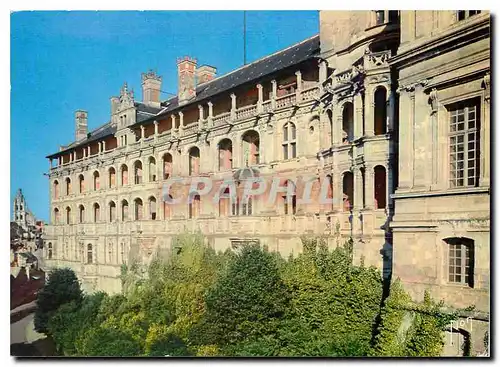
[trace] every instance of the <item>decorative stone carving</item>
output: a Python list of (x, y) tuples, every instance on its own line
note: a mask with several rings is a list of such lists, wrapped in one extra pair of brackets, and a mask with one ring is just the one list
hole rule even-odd
[(433, 88), (430, 93), (429, 96), (429, 102), (431, 109), (431, 115), (437, 112), (438, 101), (437, 98), (437, 89), (435, 88)]
[(414, 92), (416, 88), (420, 87), (418, 86), (425, 87), (429, 82), (429, 80), (428, 79), (424, 79), (419, 81), (405, 85), (401, 85), (397, 90), (397, 93), (400, 93), (401, 91), (410, 92)]
[(488, 71), (483, 78), (482, 86), (485, 90), (485, 99), (489, 101), (490, 99), (490, 74)]

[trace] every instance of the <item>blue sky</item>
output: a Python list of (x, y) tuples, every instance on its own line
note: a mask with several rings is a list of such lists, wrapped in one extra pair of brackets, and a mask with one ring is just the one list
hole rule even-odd
[[(59, 145), (66, 145), (74, 139), (74, 110), (85, 109), (89, 114), (89, 130), (110, 120), (110, 97), (119, 94), (120, 87), (126, 81), (134, 90), (137, 99), (141, 99), (140, 74), (151, 68), (163, 77), (162, 91), (177, 93), (176, 72), (176, 57), (187, 55), (197, 58), (199, 64), (207, 64), (217, 67), (219, 76), (243, 65), (243, 11), (198, 12), (160, 11), (46, 12), (17, 12), (11, 14), (11, 169), (10, 193), (11, 203), (18, 188), (22, 188), (31, 209), (38, 218), (49, 219), (49, 205), (48, 178), (42, 174), (48, 172), (49, 163), (45, 156), (58, 151)], [(318, 33), (318, 11), (249, 11), (247, 15), (247, 62), (253, 61)], [(167, 99), (170, 95), (164, 94), (161, 99)]]

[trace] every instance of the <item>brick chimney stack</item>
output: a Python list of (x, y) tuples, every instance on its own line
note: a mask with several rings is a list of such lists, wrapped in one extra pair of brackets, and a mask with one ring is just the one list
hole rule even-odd
[(82, 139), (87, 137), (88, 131), (88, 115), (87, 111), (79, 110), (78, 109), (75, 113), (75, 137), (76, 141), (78, 141)]
[(216, 68), (208, 65), (204, 65), (199, 68), (196, 71), (197, 85), (199, 85), (207, 82), (214, 79), (216, 74)]
[(189, 57), (185, 56), (186, 57), (177, 59), (178, 73), (178, 101), (179, 105), (185, 104), (191, 100), (196, 97), (196, 70), (197, 60)]
[(162, 77), (156, 74), (154, 71), (151, 70), (146, 73), (142, 73), (142, 83), (143, 103), (147, 105), (159, 108), (160, 106), (160, 94), (162, 79)]

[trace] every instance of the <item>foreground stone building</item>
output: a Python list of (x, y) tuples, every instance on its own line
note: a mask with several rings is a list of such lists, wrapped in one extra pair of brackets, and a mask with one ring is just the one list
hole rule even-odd
[[(161, 77), (150, 71), (142, 75), (142, 101), (137, 101), (125, 83), (118, 97), (111, 97), (111, 121), (88, 133), (86, 111), (75, 112), (75, 142), (48, 156), (50, 163), (51, 225), (46, 228), (46, 266), (69, 266), (77, 272), (87, 290), (120, 291), (120, 266), (134, 260), (147, 263), (154, 252), (168, 251), (176, 234), (186, 231), (202, 231), (209, 245), (220, 251), (256, 240), (285, 256), (301, 252), (300, 234), (327, 235), (331, 247), (353, 237), (356, 260), (380, 268), (385, 276), (399, 277), (414, 299), (421, 300), (425, 289), (452, 307), (461, 308), (474, 304), (479, 311), (468, 325), (451, 330), (450, 339), (476, 352), (481, 349), (489, 308), (489, 172), (490, 24), (489, 13), (476, 11), (321, 11), (320, 34), (217, 78), (215, 68), (188, 57), (177, 60), (179, 95), (168, 100), (160, 100)], [(169, 177), (208, 177), (215, 187), (208, 195), (199, 195), (187, 184), (177, 184), (168, 194), (172, 199), (191, 198), (173, 205), (165, 203), (162, 187)], [(271, 200), (268, 192), (251, 198), (241, 197), (241, 187), (247, 177), (278, 178), (282, 193)], [(211, 199), (227, 177), (235, 177), (240, 183), (232, 196), (215, 204)], [(315, 199), (323, 190), (333, 203), (324, 204)], [(300, 202), (305, 192), (311, 192), (312, 202)]]

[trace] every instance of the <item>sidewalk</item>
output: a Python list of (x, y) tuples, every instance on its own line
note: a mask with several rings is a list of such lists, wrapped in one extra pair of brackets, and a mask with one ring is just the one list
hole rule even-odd
[(15, 308), (10, 311), (12, 315), (18, 312), (22, 311), (31, 307), (36, 306), (36, 300), (19, 306)]

